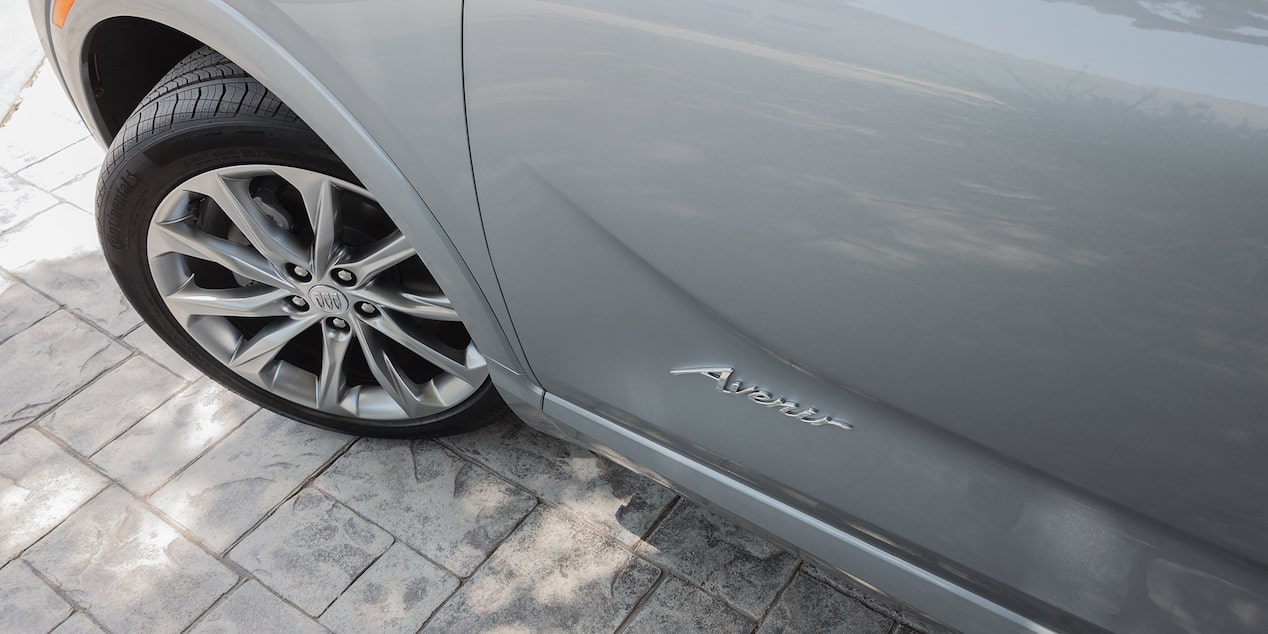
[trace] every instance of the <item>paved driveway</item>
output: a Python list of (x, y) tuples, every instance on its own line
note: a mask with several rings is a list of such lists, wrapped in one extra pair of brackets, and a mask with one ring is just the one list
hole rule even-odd
[(0, 451), (0, 632), (373, 631), (785, 632), (905, 633), (912, 619), (639, 475), (528, 429), (509, 417), (477, 433), (432, 443), (360, 439), (313, 429), (258, 408), (206, 379), (164, 347), (122, 299), (98, 250), (91, 208), (101, 151), (90, 138), (46, 69), (24, 93), (19, 107), (0, 132)]

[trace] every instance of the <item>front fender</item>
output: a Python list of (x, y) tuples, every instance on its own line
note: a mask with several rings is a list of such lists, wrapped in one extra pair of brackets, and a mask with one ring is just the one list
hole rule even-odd
[[(478, 263), (489, 260), (481, 234), (477, 240), (469, 226), (479, 227), (478, 210), (455, 201), (454, 186), (442, 187), (426, 169), (411, 170), (409, 178), (341, 98), (264, 28), (232, 5), (218, 0), (103, 0), (76, 3), (63, 29), (49, 27), (47, 0), (31, 0), (38, 28), (69, 95), (98, 141), (104, 145), (109, 135), (92, 96), (84, 49), (94, 28), (113, 17), (143, 18), (171, 27), (211, 47), (238, 63), (291, 107), (324, 141), (335, 151), (380, 202), (418, 252), (461, 314), (481, 352), (506, 370), (494, 374), (502, 391), (540, 405), (539, 392), (526, 374), (521, 352), (502, 324), (509, 320), (502, 305), (500, 319), (488, 297), (501, 298), (490, 270), (479, 281), (464, 257)], [(449, 224), (463, 232), (463, 250), (458, 248), (433, 208), (420, 195), (419, 188), (436, 198)], [(460, 71), (460, 48), (455, 48), (453, 60), (442, 60)], [(252, 10), (271, 10), (269, 3), (251, 3)], [(465, 123), (460, 135), (465, 140)]]

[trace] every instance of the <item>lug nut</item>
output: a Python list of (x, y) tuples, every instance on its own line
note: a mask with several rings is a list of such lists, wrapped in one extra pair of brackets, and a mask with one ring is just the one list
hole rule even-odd
[(289, 266), (289, 273), (295, 278), (301, 281), (308, 281), (311, 277), (311, 273), (305, 268), (298, 265), (292, 265)]
[(334, 272), (335, 279), (342, 284), (347, 285), (352, 285), (356, 280), (355, 275), (351, 272), (345, 269), (336, 269)]
[(334, 328), (340, 330), (344, 330), (348, 328), (348, 325), (346, 321), (337, 317), (335, 317), (330, 319), (330, 325)]
[(301, 310), (308, 310), (308, 304), (306, 300), (301, 297), (297, 296), (293, 296), (291, 299), (292, 304), (296, 307)]
[(376, 314), (378, 310), (374, 305), (367, 302), (359, 302), (357, 305), (358, 311), (367, 316), (371, 316)]

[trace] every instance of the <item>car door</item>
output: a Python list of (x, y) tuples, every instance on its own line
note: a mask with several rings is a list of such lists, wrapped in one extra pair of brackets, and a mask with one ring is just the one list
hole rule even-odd
[(1250, 631), (1266, 625), (1262, 566), (1268, 562), (1268, 287), (1268, 48), (1268, 19), (1233, 3), (1115, 3), (1106, 1), (760, 0), (469, 0), (464, 11), (464, 73), (471, 155), (485, 233), (509, 311), (532, 371), (548, 393), (614, 421), (959, 583), (1049, 622), (1132, 631)]

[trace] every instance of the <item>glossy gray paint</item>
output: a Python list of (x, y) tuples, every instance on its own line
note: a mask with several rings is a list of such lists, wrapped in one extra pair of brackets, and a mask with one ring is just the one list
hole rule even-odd
[[(1052, 624), (1063, 613), (1115, 631), (1257, 631), (1268, 627), (1263, 568), (1268, 549), (1264, 415), (1268, 413), (1266, 299), (1268, 51), (1257, 38), (1160, 29), (1113, 14), (1115, 3), (1011, 2), (717, 2), (701, 3), (472, 0), (466, 8), (466, 82), (472, 154), (490, 248), (528, 360), (547, 390), (748, 482), (833, 525), (852, 527), (942, 574)], [(667, 372), (689, 366), (735, 367), (742, 378), (854, 421), (851, 432), (802, 426)]]
[[(721, 2), (467, 0), (463, 34), (461, 2), (103, 1), (78, 3), (66, 31), (52, 31), (52, 45), (72, 98), (89, 114), (79, 48), (91, 25), (113, 15), (135, 15), (171, 25), (219, 49), (260, 78), (325, 138), (392, 213), (469, 321), (499, 387), (533, 424), (616, 453), (955, 627), (970, 631), (1103, 628), (1126, 632), (1261, 631), (1268, 627), (1265, 526), (1266, 308), (1268, 50), (1246, 3), (1208, 1), (1206, 16), (1177, 22), (1134, 3), (1045, 1)], [(669, 372), (676, 367), (734, 366), (739, 378), (847, 418), (856, 429), (809, 427)], [(474, 184), (470, 175), (461, 100), (464, 65)]]

